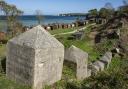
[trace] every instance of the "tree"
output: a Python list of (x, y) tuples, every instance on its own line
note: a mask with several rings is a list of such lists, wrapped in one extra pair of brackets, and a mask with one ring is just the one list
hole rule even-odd
[(128, 6), (128, 0), (123, 0), (123, 2), (124, 6)]
[(2, 13), (3, 8), (6, 4), (5, 1), (0, 1), (0, 10)]
[(38, 25), (39, 23), (40, 25), (43, 18), (43, 16), (41, 10), (36, 10), (36, 17), (38, 21)]
[(128, 14), (128, 0), (123, 0), (124, 5), (119, 7), (117, 11), (118, 13), (118, 15), (127, 14)]
[(110, 16), (108, 17), (112, 18), (115, 12), (115, 10), (112, 4), (108, 2), (109, 3), (104, 4), (106, 5), (103, 7), (107, 9)]
[(104, 8), (111, 10), (114, 10), (114, 8), (112, 4), (108, 2), (108, 3), (105, 4)]
[(96, 17), (98, 14), (98, 13), (97, 9), (93, 9), (88, 11), (89, 13), (92, 17)]
[(105, 8), (101, 8), (99, 11), (99, 13), (100, 17), (104, 18), (108, 18), (109, 14), (108, 11), (109, 10)]
[(115, 12), (115, 11), (111, 3), (106, 3), (104, 7), (100, 9), (99, 14), (99, 16), (107, 19), (107, 20), (113, 17), (113, 16)]
[(12, 34), (12, 37), (15, 33), (13, 32), (16, 32), (16, 28), (15, 30), (16, 26), (19, 26), (16, 24), (19, 24), (19, 22), (17, 18), (18, 18), (18, 16), (23, 14), (23, 12), (21, 10), (17, 9), (15, 5), (11, 5), (7, 3), (4, 1), (0, 1), (0, 10), (3, 11), (4, 15), (6, 16), (7, 28), (7, 32)]
[(120, 6), (118, 9), (118, 13), (121, 14), (128, 14), (128, 6)]

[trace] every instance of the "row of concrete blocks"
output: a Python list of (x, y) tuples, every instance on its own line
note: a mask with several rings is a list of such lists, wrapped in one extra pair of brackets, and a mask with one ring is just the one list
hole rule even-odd
[(104, 71), (105, 68), (108, 68), (111, 62), (112, 58), (112, 53), (110, 52), (106, 52), (100, 59), (100, 60), (95, 61), (95, 62), (88, 65), (89, 70), (91, 70), (91, 75), (95, 75), (100, 71)]
[[(72, 28), (82, 26), (84, 26), (88, 23), (85, 21), (81, 22), (80, 23), (78, 22), (70, 23), (68, 24), (64, 23), (60, 24), (61, 23), (55, 23), (46, 25), (42, 25), (43, 28), (47, 30), (52, 30), (61, 29)], [(29, 27), (25, 26), (23, 29), (23, 33), (24, 32), (32, 28), (33, 28), (33, 26)]]
[(43, 26), (46, 30), (50, 30), (59, 29), (72, 28), (77, 27), (77, 23), (74, 23), (70, 24), (51, 24), (44, 26)]
[(79, 26), (83, 26), (89, 23), (87, 22), (89, 21), (84, 20), (86, 21), (76, 21), (72, 23), (66, 23), (68, 24), (64, 23), (60, 24), (61, 23), (56, 23), (45, 25), (42, 26), (47, 30), (61, 29), (70, 28), (78, 27)]
[(108, 67), (111, 62), (112, 57), (112, 53), (110, 52), (106, 52), (105, 55), (100, 58), (101, 59), (94, 62), (95, 63), (88, 64), (88, 54), (80, 49), (74, 46), (71, 46), (71, 47), (65, 50), (65, 60), (66, 60), (76, 63), (77, 66), (76, 69), (77, 67), (76, 72), (76, 77), (79, 81), (80, 80), (84, 79), (92, 75), (96, 75), (99, 71), (103, 71), (105, 68), (105, 67), (109, 68)]
[(59, 24), (57, 23), (45, 25), (42, 26), (47, 30), (50, 30), (59, 29), (72, 28), (80, 26), (83, 26), (89, 23), (85, 21), (80, 21), (82, 22), (77, 22), (66, 24)]

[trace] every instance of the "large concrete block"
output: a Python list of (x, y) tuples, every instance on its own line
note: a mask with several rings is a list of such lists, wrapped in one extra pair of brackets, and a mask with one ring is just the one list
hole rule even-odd
[(70, 48), (65, 51), (65, 58), (64, 59), (68, 61), (70, 61), (76, 63), (77, 66), (76, 73), (77, 71), (76, 75), (77, 79), (81, 80), (86, 78), (87, 76), (88, 78), (88, 72), (87, 74), (88, 69), (87, 71), (88, 58), (88, 54), (80, 49), (74, 46), (71, 46)]
[(6, 71), (7, 74), (6, 74), (8, 78), (17, 82), (23, 84), (27, 85), (32, 86), (33, 89), (43, 89), (41, 88), (45, 85), (50, 85), (61, 79), (63, 65), (64, 55), (64, 46), (56, 39), (51, 35), (44, 29), (40, 26), (37, 26), (26, 32), (10, 40), (7, 45), (7, 57), (6, 66), (7, 64)]

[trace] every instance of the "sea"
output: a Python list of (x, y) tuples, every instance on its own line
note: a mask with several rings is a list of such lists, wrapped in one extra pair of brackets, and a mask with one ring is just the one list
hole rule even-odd
[[(75, 22), (77, 18), (81, 19), (85, 19), (85, 17), (83, 16), (61, 16), (49, 15), (45, 15), (43, 16), (42, 17), (41, 24), (48, 25), (46, 24), (59, 23), (70, 23)], [(37, 25), (38, 23), (37, 19), (35, 15), (26, 15), (22, 16), (19, 16), (18, 18), (19, 20), (24, 26), (28, 26)], [(5, 21), (5, 16), (0, 16), (0, 22), (4, 23)]]

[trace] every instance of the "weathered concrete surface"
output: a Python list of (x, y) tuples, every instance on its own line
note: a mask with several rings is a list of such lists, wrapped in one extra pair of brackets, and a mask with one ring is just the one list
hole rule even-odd
[(100, 70), (100, 66), (99, 66), (95, 64), (96, 65), (92, 64), (91, 67), (91, 73), (92, 75), (96, 75)]
[(92, 64), (99, 67), (99, 71), (103, 71), (105, 67), (105, 64), (104, 63), (100, 61), (97, 61)]
[(88, 69), (87, 74), (88, 72), (88, 76), (86, 77), (90, 77), (91, 75), (91, 69)]
[(95, 61), (94, 63), (90, 63), (88, 66), (88, 70), (89, 68), (91, 70), (91, 74), (94, 75), (95, 75), (100, 71), (104, 71), (105, 67), (108, 67), (111, 62), (112, 58), (112, 53), (111, 52), (107, 52), (104, 54), (105, 55), (101, 57), (100, 60)]
[(65, 60), (73, 62), (77, 64), (77, 70), (76, 68), (77, 72), (76, 75), (77, 79), (81, 80), (87, 77), (88, 77), (87, 68), (88, 58), (88, 54), (80, 49), (74, 46), (71, 46), (69, 49), (65, 50), (65, 59), (64, 57)]
[(98, 71), (99, 72), (100, 71), (104, 71), (105, 67), (108, 67), (111, 62), (112, 58), (112, 53), (111, 52), (107, 52), (104, 54), (105, 55), (101, 57), (100, 60), (96, 61), (95, 62), (88, 65), (88, 67), (91, 71), (92, 75), (96, 75)]
[(112, 53), (110, 52), (106, 52), (104, 56), (100, 58), (100, 60), (98, 61), (100, 61), (104, 63), (106, 63), (104, 64), (108, 67), (111, 62), (112, 58)]
[(8, 78), (22, 84), (24, 84), (32, 86), (33, 89), (42, 89), (43, 86), (52, 84), (61, 79), (63, 65), (64, 55), (64, 46), (56, 39), (51, 35), (44, 29), (40, 26), (37, 26), (30, 30), (10, 40), (7, 45), (7, 53), (6, 70), (6, 74)]

